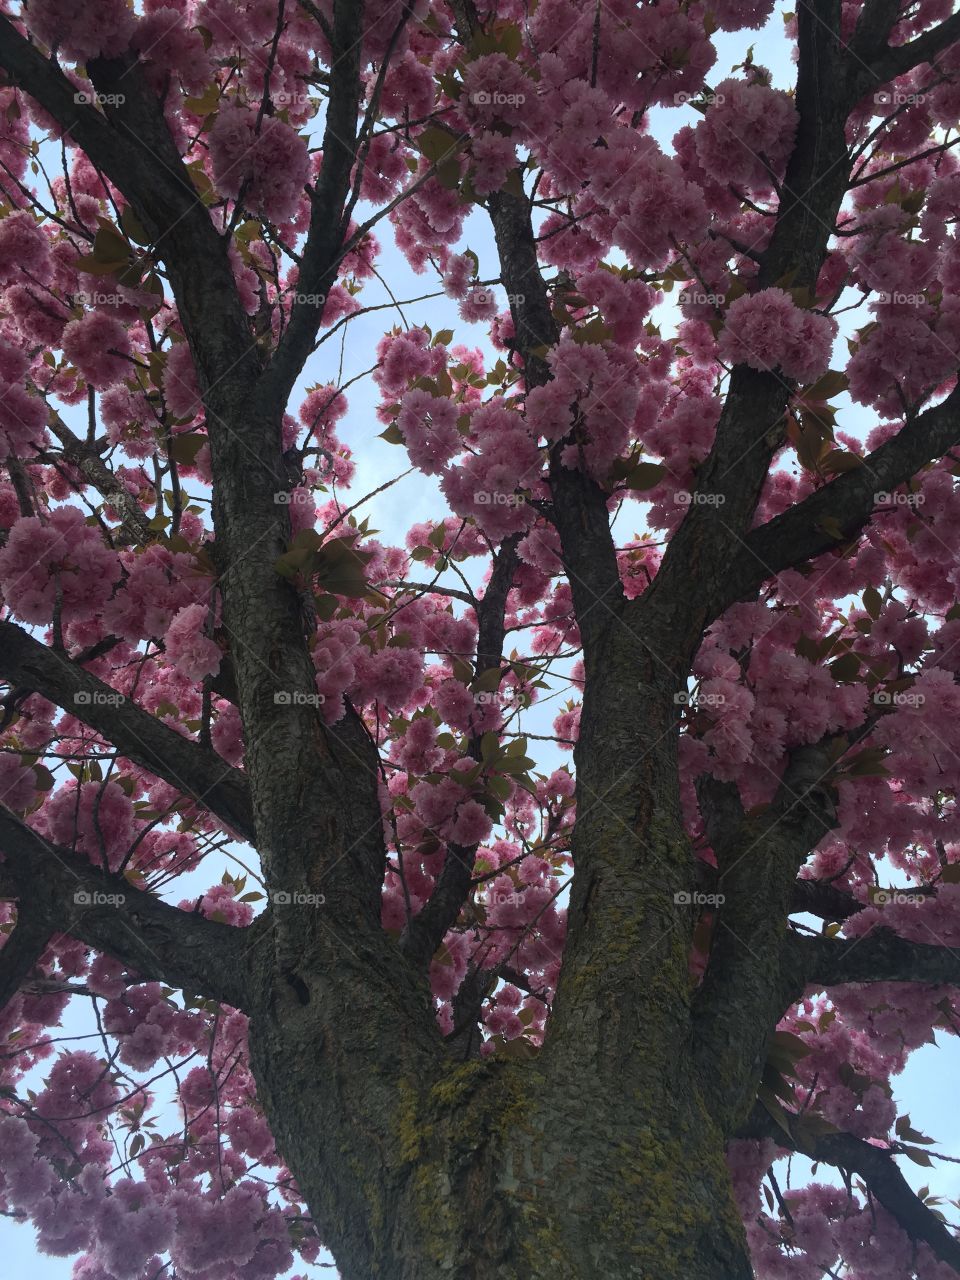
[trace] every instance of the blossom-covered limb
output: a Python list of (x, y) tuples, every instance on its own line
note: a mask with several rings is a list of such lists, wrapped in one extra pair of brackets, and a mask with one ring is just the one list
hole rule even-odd
[(732, 564), (722, 597), (713, 604), (716, 612), (753, 592), (768, 578), (837, 548), (857, 535), (873, 514), (881, 497), (910, 482), (926, 465), (960, 442), (960, 388), (955, 387), (943, 401), (908, 419), (901, 429), (864, 458), (862, 465), (834, 478), (780, 515), (748, 533)]
[(248, 933), (165, 903), (153, 893), (135, 887), (127, 877), (99, 870), (87, 859), (40, 836), (4, 806), (0, 805), (0, 849), (21, 896), (27, 898), (49, 932), (67, 933), (108, 954), (146, 978), (163, 981), (244, 1008), (249, 1002), (248, 973), (263, 928)]
[(21, 689), (34, 690), (99, 733), (126, 757), (162, 778), (181, 793), (190, 796), (221, 819), (243, 840), (252, 841), (255, 834), (246, 777), (215, 753), (181, 735), (62, 654), (56, 652), (10, 621), (0, 621), (0, 678)]
[(811, 1134), (800, 1125), (794, 1126), (792, 1141), (766, 1111), (757, 1106), (737, 1136), (768, 1137), (779, 1147), (798, 1152), (815, 1162), (827, 1164), (851, 1174), (857, 1174), (865, 1181), (868, 1189), (914, 1241), (927, 1243), (938, 1258), (960, 1273), (960, 1241), (939, 1216), (930, 1209), (910, 1186), (897, 1165), (892, 1153), (848, 1133)]

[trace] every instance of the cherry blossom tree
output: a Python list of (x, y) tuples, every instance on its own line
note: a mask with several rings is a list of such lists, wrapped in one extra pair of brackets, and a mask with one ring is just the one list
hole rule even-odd
[[(0, 1210), (35, 1227), (42, 1252), (76, 1256), (75, 1280), (272, 1280), (331, 1251), (345, 1280), (749, 1280), (943, 1280), (960, 1272), (956, 1208), (903, 1174), (940, 1159), (898, 1103), (893, 1082), (914, 1049), (958, 1030), (960, 974), (960, 388), (960, 19), (945, 0), (806, 0), (784, 18), (797, 69), (789, 91), (754, 61), (748, 41), (772, 19), (773, 0), (142, 0), (0, 2), (0, 1035)], [(379, 436), (431, 497), (399, 547), (376, 537), (378, 495), (350, 488), (359, 450)], [(388, 243), (461, 318), (453, 330), (418, 322), (382, 272)], [(338, 359), (363, 317), (384, 321), (366, 366), (377, 418), (348, 412), (356, 391)], [(650, 119), (680, 105), (685, 124), (661, 147)], [(743, 60), (725, 76), (716, 43), (740, 32)], [(466, 220), (490, 226), (490, 252), (468, 249)], [(782, 1157), (797, 1153), (815, 1167), (783, 1186)]]

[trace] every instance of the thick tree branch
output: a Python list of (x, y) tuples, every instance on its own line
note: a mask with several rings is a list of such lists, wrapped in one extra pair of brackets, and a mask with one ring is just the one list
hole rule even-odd
[(924, 32), (908, 43), (887, 48), (873, 62), (869, 71), (862, 69), (857, 77), (857, 86), (865, 92), (877, 84), (882, 84), (901, 76), (923, 63), (933, 63), (938, 55), (960, 39), (960, 13), (955, 13), (941, 24)]
[[(365, 5), (357, 0), (335, 0), (333, 15), (331, 81), (322, 147), (323, 160), (317, 183), (311, 195), (311, 219), (299, 266), (298, 288), (287, 327), (263, 375), (259, 391), (264, 403), (286, 402), (295, 381), (311, 351), (323, 314), (326, 296), (336, 279), (339, 255), (346, 231), (343, 216), (357, 150), (357, 119), (361, 96), (360, 65)], [(405, 9), (400, 25), (409, 17)]]
[(54, 930), (32, 899), (21, 899), (17, 905), (17, 920), (12, 933), (8, 935), (0, 953), (0, 1013), (17, 993), (43, 954)]
[[(642, 630), (651, 612), (670, 613), (678, 673), (686, 670), (706, 627), (721, 611), (714, 602), (753, 517), (774, 454), (783, 443), (786, 407), (794, 385), (784, 377), (739, 365), (733, 368), (712, 451), (697, 473), (697, 491), (713, 496), (710, 503), (693, 504), (668, 546), (651, 590), (626, 606), (625, 620)], [(799, 118), (796, 140), (781, 187), (778, 212), (771, 239), (759, 260), (758, 287), (779, 286), (788, 275), (792, 286), (814, 288), (849, 180), (850, 163), (844, 123), (855, 101), (847, 85), (847, 55), (840, 42), (840, 0), (817, 0), (799, 7), (797, 14), (799, 54), (796, 101)]]
[(827, 987), (848, 983), (905, 982), (929, 985), (960, 985), (960, 951), (948, 946), (911, 942), (885, 927), (877, 927), (865, 936), (847, 939), (790, 935), (785, 939), (784, 965), (803, 986)]
[(862, 1177), (870, 1192), (893, 1217), (914, 1241), (927, 1243), (936, 1256), (960, 1273), (960, 1240), (923, 1202), (906, 1181), (891, 1153), (846, 1133), (811, 1134), (800, 1126), (795, 1127), (792, 1142), (763, 1108), (757, 1106), (737, 1137), (770, 1138), (779, 1146), (804, 1154), (812, 1161), (826, 1164)]
[(694, 1002), (695, 1055), (709, 1107), (726, 1133), (732, 1132), (750, 1111), (774, 1028), (796, 992), (794, 973), (780, 963), (797, 872), (808, 853), (835, 824), (834, 796), (823, 780), (835, 758), (833, 740), (794, 751), (772, 804), (756, 816), (743, 813), (735, 786), (701, 778), (697, 790), (718, 865), (717, 890), (721, 897), (706, 976)]
[(167, 126), (159, 100), (148, 85), (134, 54), (115, 60), (93, 59), (86, 69), (98, 91), (111, 103), (104, 112), (78, 102), (76, 88), (56, 63), (23, 37), (8, 18), (0, 16), (0, 66), (12, 80), (49, 112), (65, 132), (125, 196), (151, 236), (165, 262), (203, 386), (232, 372), (254, 376), (260, 363), (239, 298), (227, 254), (228, 243), (219, 236), (183, 162)]
[(40, 642), (12, 622), (0, 621), (0, 677), (21, 689), (31, 689), (91, 727), (124, 756), (153, 773), (216, 815), (244, 840), (253, 843), (255, 839), (252, 813), (246, 777), (215, 753), (180, 735), (80, 666)]
[(63, 459), (76, 468), (84, 479), (96, 489), (107, 503), (117, 510), (124, 532), (131, 542), (142, 543), (150, 539), (149, 519), (137, 501), (118, 478), (106, 465), (96, 450), (74, 434), (57, 413), (51, 413), (48, 420), (49, 428), (61, 443)]
[(878, 495), (886, 494), (909, 482), (924, 467), (960, 442), (960, 385), (944, 401), (907, 420), (901, 430), (866, 457), (860, 467), (839, 476), (784, 513), (747, 534), (732, 563), (722, 591), (714, 600), (711, 612), (715, 617), (732, 602), (755, 593), (766, 579), (833, 550), (857, 534), (877, 511)]
[[(125, 877), (103, 872), (70, 850), (49, 842), (0, 805), (0, 850), (17, 886), (19, 899), (28, 903), (29, 930), (40, 929), (31, 922), (42, 919), (48, 931), (68, 933), (96, 949), (106, 952), (146, 979), (160, 981), (243, 1008), (248, 1006), (248, 974), (252, 947), (260, 940), (262, 929), (240, 930), (178, 909), (133, 886)], [(13, 980), (25, 961), (15, 950), (11, 957), (14, 967), (8, 979), (5, 972), (6, 946), (0, 954), (0, 987)]]
[(792, 892), (791, 913), (807, 913), (828, 921), (842, 921), (862, 910), (864, 905), (843, 890), (824, 882), (799, 878), (794, 884)]

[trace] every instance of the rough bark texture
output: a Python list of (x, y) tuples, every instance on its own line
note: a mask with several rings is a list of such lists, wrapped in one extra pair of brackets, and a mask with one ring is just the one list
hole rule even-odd
[[(9, 623), (0, 623), (0, 675), (16, 690), (36, 690), (77, 715), (119, 750), (191, 796), (258, 848), (269, 890), (322, 893), (324, 906), (273, 908), (245, 935), (162, 905), (3, 817), (3, 891), (25, 900), (0, 984), (0, 999), (23, 983), (53, 932), (67, 930), (143, 972), (231, 1002), (250, 1014), (252, 1068), (276, 1140), (347, 1280), (749, 1280), (752, 1273), (724, 1159), (725, 1144), (750, 1115), (769, 1040), (785, 1007), (809, 983), (960, 979), (954, 954), (879, 937), (853, 946), (790, 937), (786, 919), (797, 906), (839, 919), (860, 907), (832, 888), (797, 886), (796, 868), (833, 820), (829, 794), (818, 787), (831, 757), (799, 756), (771, 816), (751, 819), (719, 791), (702, 797), (720, 856), (719, 881), (728, 897), (705, 985), (693, 1001), (687, 963), (696, 916), (684, 902), (697, 877), (679, 806), (676, 699), (708, 622), (774, 573), (830, 549), (825, 514), (851, 538), (869, 518), (873, 491), (895, 486), (960, 439), (960, 392), (916, 419), (866, 461), (763, 528), (749, 530), (791, 388), (778, 377), (737, 367), (701, 485), (727, 502), (692, 506), (650, 592), (628, 603), (621, 588), (604, 492), (553, 458), (551, 503), (584, 647), (586, 685), (576, 762), (578, 807), (567, 949), (546, 1045), (532, 1061), (462, 1061), (437, 1028), (426, 974), (430, 958), (468, 891), (472, 851), (459, 849), (431, 904), (398, 946), (379, 927), (379, 902), (385, 862), (374, 746), (353, 711), (331, 730), (308, 700), (275, 699), (316, 689), (301, 594), (274, 568), (291, 535), (280, 436), (284, 402), (316, 337), (319, 308), (298, 304), (280, 349), (266, 361), (239, 303), (226, 249), (186, 175), (157, 101), (134, 63), (94, 62), (88, 70), (103, 94), (123, 79), (123, 105), (100, 112), (76, 104), (72, 83), (0, 17), (0, 66), (63, 124), (130, 202), (161, 250), (201, 381), (212, 453), (216, 561), (246, 746), (244, 777), (135, 706), (102, 703), (107, 685)], [(872, 0), (857, 62), (839, 48), (840, 0), (817, 0), (800, 10), (799, 136), (761, 278), (769, 284), (793, 268), (797, 285), (815, 281), (849, 174), (843, 122), (863, 90), (863, 60), (904, 68), (942, 47), (925, 38), (890, 51), (885, 40), (896, 7)], [(336, 70), (300, 285), (319, 295), (336, 279), (357, 144), (360, 3), (335, 0), (331, 30)], [(528, 387), (550, 377), (540, 349), (558, 340), (526, 198), (503, 191), (487, 199)], [(477, 671), (502, 664), (504, 602), (517, 556), (506, 543), (481, 606)], [(874, 1174), (882, 1202), (907, 1223), (916, 1206), (880, 1157), (825, 1139), (815, 1157)], [(70, 912), (72, 894), (124, 886), (122, 908)], [(62, 438), (93, 485), (110, 485), (78, 443)], [(464, 40), (478, 23), (470, 3), (453, 4)], [(809, 803), (791, 816), (798, 787)]]

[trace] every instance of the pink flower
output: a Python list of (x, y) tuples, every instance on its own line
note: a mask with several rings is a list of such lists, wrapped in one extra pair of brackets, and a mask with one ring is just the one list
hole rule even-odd
[(456, 425), (457, 411), (452, 401), (415, 388), (403, 396), (397, 424), (404, 437), (411, 462), (426, 475), (438, 474), (462, 448), (462, 441)]
[(120, 573), (120, 564), (114, 551), (105, 545), (99, 531), (86, 523), (81, 511), (74, 507), (62, 507), (53, 511), (45, 523), (34, 517), (18, 520), (11, 531), (7, 543), (0, 551), (0, 587), (10, 608), (26, 622), (43, 623), (51, 621), (58, 590), (61, 594), (63, 619), (67, 621), (95, 618), (111, 596), (112, 588)]
[(734, 300), (727, 309), (724, 327), (718, 339), (718, 351), (722, 359), (732, 364), (743, 363), (757, 370), (772, 370), (779, 367), (786, 377), (809, 383), (824, 372), (828, 366), (837, 323), (830, 318), (797, 307), (790, 295), (780, 288), (768, 288), (757, 293), (744, 295)]
[(214, 181), (224, 195), (235, 198), (244, 190), (244, 202), (251, 210), (277, 223), (285, 222), (294, 215), (309, 176), (310, 166), (306, 140), (289, 125), (276, 117), (265, 116), (261, 121), (259, 135), (256, 131), (256, 111), (229, 102), (221, 108), (209, 138)]
[(133, 370), (129, 360), (122, 358), (131, 355), (131, 347), (128, 333), (121, 321), (100, 311), (89, 311), (80, 319), (70, 322), (63, 331), (62, 344), (64, 354), (77, 368), (84, 379), (100, 390), (125, 380)]
[(163, 387), (166, 404), (171, 413), (178, 418), (193, 419), (201, 409), (200, 393), (193, 359), (188, 342), (177, 342), (172, 344), (168, 350), (163, 375)]
[(32, 0), (24, 15), (30, 30), (48, 47), (57, 49), (75, 62), (86, 62), (98, 56), (115, 56), (124, 50), (129, 42), (134, 27), (134, 15), (124, 0), (99, 0), (95, 6), (80, 0)]
[(219, 670), (222, 654), (218, 645), (204, 633), (209, 609), (204, 604), (193, 604), (181, 609), (170, 622), (165, 638), (165, 649), (167, 657), (179, 671), (192, 680), (200, 680), (209, 675), (214, 675)]
[(16, 211), (0, 220), (0, 283), (8, 283), (19, 278), (23, 272), (33, 281), (42, 285), (47, 282), (52, 268), (48, 240), (40, 226), (28, 211)]

